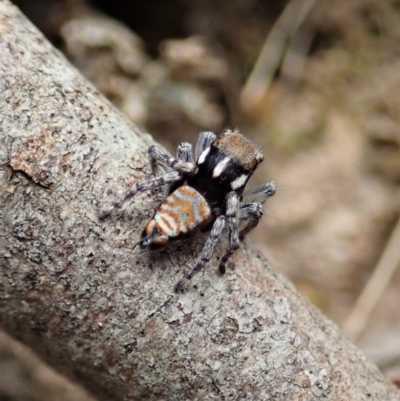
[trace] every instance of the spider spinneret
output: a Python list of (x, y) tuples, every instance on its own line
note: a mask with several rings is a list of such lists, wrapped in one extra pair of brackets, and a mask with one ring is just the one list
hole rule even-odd
[(226, 227), (228, 231), (229, 245), (221, 260), (219, 267), (220, 272), (224, 274), (226, 264), (232, 254), (239, 248), (240, 242), (249, 231), (256, 227), (263, 214), (263, 205), (267, 198), (275, 195), (275, 185), (272, 181), (248, 191), (243, 192), (246, 184), (257, 167), (263, 160), (263, 156), (258, 147), (238, 131), (227, 130), (217, 137), (213, 132), (201, 132), (197, 142), (194, 161), (191, 143), (184, 142), (178, 146), (176, 158), (156, 146), (151, 146), (148, 151), (151, 158), (168, 166), (169, 170), (165, 175), (137, 183), (122, 199), (100, 215), (101, 220), (108, 216), (113, 210), (120, 207), (137, 193), (169, 184), (168, 195), (144, 228), (139, 244), (141, 248), (155, 249), (164, 246), (171, 240), (181, 239), (197, 229), (210, 230), (210, 234), (191, 272), (184, 277), (175, 287), (176, 292), (183, 292), (185, 285), (210, 259), (218, 240)]

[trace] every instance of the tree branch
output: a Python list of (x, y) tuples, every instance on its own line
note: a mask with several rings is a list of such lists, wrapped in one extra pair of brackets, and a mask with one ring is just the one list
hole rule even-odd
[(131, 251), (143, 227), (163, 196), (158, 192), (140, 194), (104, 222), (98, 221), (99, 212), (116, 200), (135, 182), (151, 172), (146, 151), (152, 140), (129, 123), (49, 45), (40, 33), (6, 0), (0, 0), (0, 95), (2, 104), (0, 122), (0, 195), (1, 199), (0, 240), (0, 327), (27, 344), (53, 366), (81, 383), (103, 400), (283, 399), (320, 400), (400, 400), (400, 394), (360, 352), (340, 334), (337, 328), (301, 297), (287, 280), (268, 266), (266, 261), (245, 245), (232, 259), (234, 263), (223, 278), (216, 273), (217, 257), (223, 253), (220, 247), (204, 272), (195, 279), (196, 288), (183, 295), (173, 293), (174, 284), (190, 269), (205, 240), (203, 235), (175, 244), (161, 253)]

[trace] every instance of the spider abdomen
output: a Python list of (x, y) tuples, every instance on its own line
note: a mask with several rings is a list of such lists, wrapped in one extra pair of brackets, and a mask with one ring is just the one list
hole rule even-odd
[(174, 239), (187, 234), (211, 219), (212, 213), (210, 206), (201, 194), (189, 185), (182, 185), (169, 195), (160, 206), (154, 216), (147, 224), (143, 232), (142, 237), (141, 246), (146, 247), (155, 248), (164, 245), (170, 240)]

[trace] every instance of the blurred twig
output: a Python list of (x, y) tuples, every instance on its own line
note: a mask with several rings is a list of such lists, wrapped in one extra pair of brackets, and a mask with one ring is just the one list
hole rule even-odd
[(389, 284), (394, 273), (400, 264), (400, 218), (393, 231), (385, 249), (373, 273), (344, 324), (343, 327), (344, 332), (354, 341), (361, 335), (367, 323), (369, 318), (384, 292)]
[(316, 2), (316, 0), (291, 0), (288, 4), (270, 32), (263, 46), (257, 61), (243, 89), (241, 96), (241, 101), (244, 108), (250, 109), (259, 103), (263, 98), (282, 59), (290, 41)]
[(281, 76), (293, 83), (298, 82), (302, 75), (307, 61), (307, 55), (311, 46), (315, 31), (308, 26), (302, 26), (298, 31), (291, 42), (289, 47), (283, 57), (281, 69)]

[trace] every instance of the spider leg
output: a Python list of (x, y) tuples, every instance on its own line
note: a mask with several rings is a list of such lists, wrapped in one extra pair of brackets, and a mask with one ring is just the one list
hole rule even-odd
[(219, 267), (220, 274), (224, 274), (226, 269), (225, 268), (227, 262), (233, 253), (239, 248), (240, 244), (238, 228), (238, 220), (237, 218), (239, 206), (239, 195), (233, 191), (227, 194), (226, 201), (226, 217), (228, 228), (229, 241), (229, 245), (228, 249), (222, 258)]
[(243, 203), (249, 203), (256, 202), (262, 204), (265, 202), (268, 197), (270, 197), (274, 195), (276, 191), (275, 182), (271, 181), (264, 184), (251, 189), (244, 192), (243, 197)]
[(173, 169), (182, 174), (195, 174), (197, 171), (197, 166), (193, 163), (182, 160), (178, 160), (165, 151), (153, 145), (148, 149), (149, 156), (153, 159), (165, 164), (169, 167)]
[(215, 134), (212, 132), (206, 131), (208, 132), (201, 132), (199, 135), (195, 151), (195, 158), (197, 162), (198, 160), (204, 151), (209, 148), (212, 142), (217, 138)]
[[(193, 157), (192, 146), (189, 142), (183, 142), (178, 145), (176, 152), (176, 160), (190, 163), (194, 165), (194, 161)], [(166, 197), (183, 184), (184, 180), (183, 175), (180, 180), (174, 182), (170, 185), (164, 186), (163, 190)], [(172, 167), (168, 167), (167, 172), (170, 172), (176, 170)], [(173, 156), (168, 156), (171, 157)]]
[(126, 193), (124, 197), (119, 201), (113, 204), (106, 210), (102, 212), (99, 216), (100, 220), (104, 220), (114, 210), (121, 207), (124, 203), (131, 199), (137, 192), (145, 191), (178, 181), (182, 177), (180, 173), (176, 171), (172, 171), (162, 176), (147, 180), (134, 184), (130, 191)]
[(263, 215), (263, 208), (261, 203), (255, 202), (241, 204), (239, 209), (238, 216), (240, 222), (245, 222), (240, 228), (239, 237), (242, 241), (247, 234), (257, 226), (259, 222)]
[(192, 151), (192, 145), (187, 142), (183, 142), (177, 147), (176, 158), (179, 160), (194, 164), (193, 152)]
[(263, 215), (263, 205), (267, 199), (275, 194), (275, 183), (271, 181), (267, 183), (249, 190), (245, 192), (243, 196), (244, 202), (240, 205), (239, 209), (238, 218), (240, 222), (246, 222), (242, 226), (239, 232), (239, 237), (241, 240), (252, 230), (257, 226), (260, 220)]
[(191, 272), (185, 276), (182, 280), (179, 281), (175, 287), (175, 292), (180, 293), (184, 292), (187, 286), (188, 281), (192, 279), (194, 275), (198, 273), (210, 259), (216, 244), (218, 241), (223, 231), (225, 224), (225, 216), (221, 215), (215, 221), (211, 230), (210, 235), (207, 240), (200, 255), (195, 264)]

